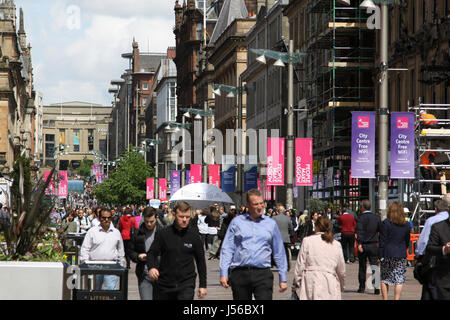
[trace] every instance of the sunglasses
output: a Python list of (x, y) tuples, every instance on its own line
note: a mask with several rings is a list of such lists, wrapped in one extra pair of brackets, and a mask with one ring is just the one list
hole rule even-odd
[(108, 217), (100, 217), (101, 220), (110, 220), (113, 218), (110, 216)]

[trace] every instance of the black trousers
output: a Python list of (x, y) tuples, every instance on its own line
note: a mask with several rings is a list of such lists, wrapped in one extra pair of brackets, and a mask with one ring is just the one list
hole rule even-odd
[(234, 300), (252, 300), (252, 294), (256, 300), (272, 300), (273, 290), (273, 281), (274, 277), (269, 267), (268, 269), (247, 268), (236, 268), (231, 271), (230, 279), (230, 283), (232, 290)]
[(192, 283), (181, 285), (175, 288), (173, 287), (167, 287), (157, 284), (156, 289), (156, 295), (153, 300), (194, 300), (195, 288), (195, 283), (196, 282)]
[(130, 260), (129, 250), (130, 242), (132, 240), (123, 240), (124, 247), (125, 251), (125, 255), (126, 263), (127, 268), (130, 268), (130, 262), (131, 258)]
[(431, 271), (426, 275), (424, 283), (422, 287), (422, 291), (421, 300), (438, 300), (438, 294), (439, 296), (438, 290), (435, 284), (435, 278), (434, 271)]
[(346, 262), (350, 260), (354, 260), (354, 246), (355, 238), (354, 234), (346, 234), (342, 233), (341, 236), (341, 242), (343, 251), (344, 259)]
[(367, 260), (369, 260), (369, 264), (372, 265), (377, 265), (378, 257), (378, 247), (376, 243), (373, 243), (369, 244), (364, 244), (363, 247), (363, 251), (362, 253), (358, 251), (359, 269), (358, 275), (359, 283), (359, 288), (361, 289), (365, 289), (366, 278), (367, 264)]

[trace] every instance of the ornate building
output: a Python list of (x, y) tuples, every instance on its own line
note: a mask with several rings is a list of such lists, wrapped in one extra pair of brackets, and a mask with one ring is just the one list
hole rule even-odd
[[(16, 20), (16, 8), (13, 0), (2, 0), (0, 4), (0, 41), (1, 45), (0, 60), (0, 172), (6, 174), (11, 171), (16, 157), (23, 152), (35, 160), (39, 159), (39, 154), (35, 154), (35, 149), (40, 147), (35, 145), (35, 129), (40, 126), (35, 124), (36, 109), (35, 104), (38, 100), (34, 89), (31, 56), (31, 47), (26, 42), (26, 34), (24, 28), (24, 20), (22, 8), (20, 11), (19, 26)], [(40, 164), (37, 161), (33, 164)]]

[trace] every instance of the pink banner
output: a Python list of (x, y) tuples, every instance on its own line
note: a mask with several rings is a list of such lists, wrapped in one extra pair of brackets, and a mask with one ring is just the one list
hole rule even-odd
[(313, 186), (313, 139), (295, 139), (295, 176), (296, 186)]
[(191, 184), (198, 183), (202, 183), (202, 165), (196, 165), (192, 164), (191, 166), (190, 179), (191, 179), (190, 182)]
[(149, 200), (153, 200), (154, 198), (154, 180), (153, 178), (149, 178), (148, 180), (147, 178), (146, 189), (146, 199)]
[(159, 200), (162, 201), (167, 201), (167, 179), (159, 179)]
[(220, 165), (209, 165), (209, 184), (214, 185), (219, 188), (220, 188), (220, 169), (221, 171)]
[(58, 186), (58, 197), (61, 198), (67, 198), (68, 194), (68, 172), (66, 171), (60, 171), (58, 174), (58, 181), (59, 179)]
[(267, 153), (267, 186), (283, 186), (284, 184), (284, 138), (268, 138)]
[[(53, 195), (55, 194), (55, 190), (53, 180), (53, 178), (51, 178), (49, 185), (45, 192), (46, 195)], [(51, 171), (46, 171), (44, 174), (44, 180), (47, 181), (49, 177)]]

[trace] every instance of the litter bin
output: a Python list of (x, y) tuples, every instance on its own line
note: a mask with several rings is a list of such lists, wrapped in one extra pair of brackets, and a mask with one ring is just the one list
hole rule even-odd
[[(74, 289), (73, 290), (73, 300), (127, 300), (128, 294), (128, 269), (123, 267), (119, 263), (111, 262), (105, 262), (92, 261), (79, 265), (78, 277), (80, 275), (79, 287)], [(119, 286), (118, 290), (95, 290), (95, 283), (96, 275), (115, 275), (119, 277), (118, 282)]]
[(83, 242), (85, 237), (85, 233), (68, 233), (66, 237), (66, 241), (69, 240), (73, 240), (76, 244), (67, 251), (63, 253), (67, 256), (67, 262), (72, 265), (78, 265), (79, 261), (79, 253)]

